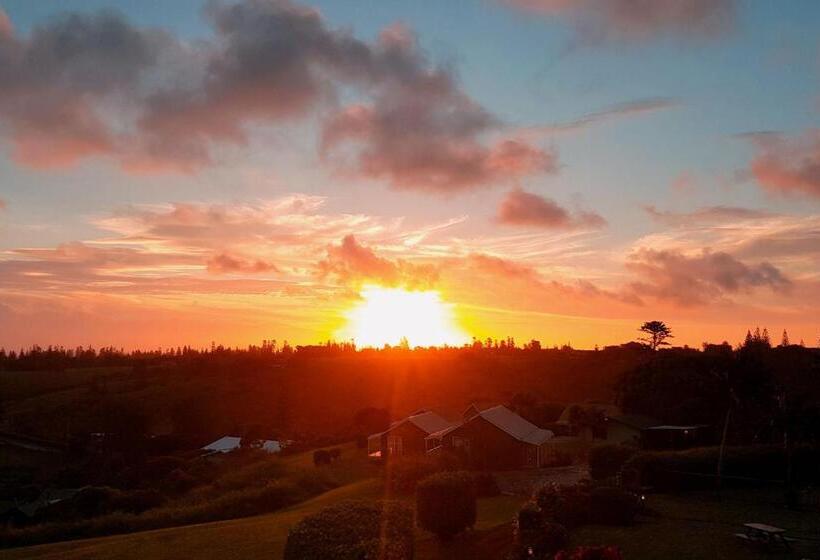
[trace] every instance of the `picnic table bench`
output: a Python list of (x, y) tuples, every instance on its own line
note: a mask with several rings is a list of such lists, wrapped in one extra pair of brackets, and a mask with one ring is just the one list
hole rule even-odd
[(789, 549), (791, 540), (785, 536), (785, 529), (762, 523), (747, 523), (743, 525), (744, 529), (744, 533), (735, 533), (736, 537), (744, 541), (760, 546), (768, 548), (782, 548)]

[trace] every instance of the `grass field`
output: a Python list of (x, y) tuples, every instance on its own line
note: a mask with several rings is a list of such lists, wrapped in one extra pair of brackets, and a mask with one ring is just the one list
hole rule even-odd
[[(374, 499), (380, 496), (382, 484), (380, 479), (367, 479), (335, 489), (292, 508), (272, 514), (248, 518), (76, 541), (43, 545), (3, 551), (0, 555), (5, 559), (51, 559), (82, 560), (103, 558), (115, 560), (174, 559), (185, 558), (214, 558), (225, 559), (266, 558), (275, 559), (281, 557), (289, 529), (303, 517), (337, 501), (347, 499)], [(493, 529), (508, 523), (522, 502), (518, 497), (500, 496), (480, 501), (478, 521), (475, 531), (477, 535), (491, 534)], [(437, 542), (429, 536), (419, 532), (416, 558), (436, 558), (440, 549)]]
[[(649, 497), (650, 512), (631, 527), (584, 526), (571, 532), (572, 543), (577, 545), (612, 544), (620, 546), (626, 559), (708, 559), (745, 560), (759, 558), (820, 558), (820, 513), (788, 511), (782, 504), (782, 495), (761, 490), (743, 491), (736, 490), (724, 493), (723, 499), (719, 501), (711, 494), (653, 495)], [(733, 534), (741, 531), (743, 523), (760, 522), (785, 528), (788, 535), (804, 538), (794, 543), (793, 551), (783, 553), (762, 551), (739, 541)]]
[[(791, 512), (779, 505), (783, 501), (778, 494), (761, 491), (733, 491), (724, 493), (723, 501), (716, 501), (712, 495), (651, 495), (649, 501), (649, 511), (632, 527), (585, 526), (571, 531), (572, 545), (613, 544), (620, 546), (627, 560), (680, 559), (714, 558), (732, 560), (763, 558), (820, 558), (820, 513)], [(7, 550), (0, 552), (3, 559), (98, 559), (129, 560), (195, 558), (242, 559), (249, 558), (281, 558), (289, 529), (303, 517), (337, 501), (347, 499), (376, 499), (382, 496), (383, 485), (370, 466), (363, 463), (350, 445), (343, 448), (348, 460), (338, 467), (349, 473), (349, 483), (282, 511), (254, 517)], [(523, 502), (524, 497), (503, 495), (479, 500), (477, 527), (446, 544), (442, 544), (429, 534), (416, 530), (416, 560), (502, 559), (510, 549), (512, 536), (511, 520)], [(809, 539), (797, 541), (794, 552), (782, 554), (761, 552), (739, 542), (733, 535), (745, 523), (755, 521), (785, 527), (790, 535)], [(313, 468), (311, 453), (304, 453), (281, 459), (292, 469)]]

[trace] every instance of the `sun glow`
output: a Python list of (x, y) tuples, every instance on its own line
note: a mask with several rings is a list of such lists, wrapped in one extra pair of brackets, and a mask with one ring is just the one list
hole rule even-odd
[(387, 288), (368, 286), (361, 290), (362, 301), (346, 314), (347, 324), (337, 335), (343, 339), (353, 339), (358, 346), (381, 347), (387, 344), (393, 346), (401, 344), (404, 338), (411, 347), (420, 346), (424, 347), (449, 345), (454, 346), (462, 345), (469, 340), (467, 336), (456, 324), (452, 304), (444, 303), (438, 291), (410, 291), (398, 288)]

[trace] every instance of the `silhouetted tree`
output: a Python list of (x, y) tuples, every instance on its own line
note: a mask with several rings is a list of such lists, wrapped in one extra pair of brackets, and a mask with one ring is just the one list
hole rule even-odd
[(641, 341), (646, 343), (652, 350), (656, 350), (660, 346), (670, 344), (665, 340), (668, 338), (673, 338), (671, 329), (661, 321), (650, 321), (644, 323), (639, 330), (647, 334), (648, 336), (639, 338)]

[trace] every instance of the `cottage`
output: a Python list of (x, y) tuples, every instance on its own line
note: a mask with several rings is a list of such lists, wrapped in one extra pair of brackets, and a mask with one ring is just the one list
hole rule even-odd
[(538, 427), (502, 405), (480, 411), (475, 405), (471, 405), (463, 414), (461, 423), (431, 434), (426, 438), (428, 450), (431, 454), (449, 450), (462, 454), (469, 465), (475, 468), (486, 469), (499, 469), (540, 467), (547, 457), (542, 446), (553, 436), (553, 432)]
[(453, 424), (434, 412), (425, 409), (421, 409), (414, 412), (407, 417), (392, 423), (388, 429), (382, 432), (370, 435), (368, 439), (368, 453), (371, 458), (378, 459), (393, 456), (424, 455), (426, 450), (425, 438), (431, 434), (449, 428)]

